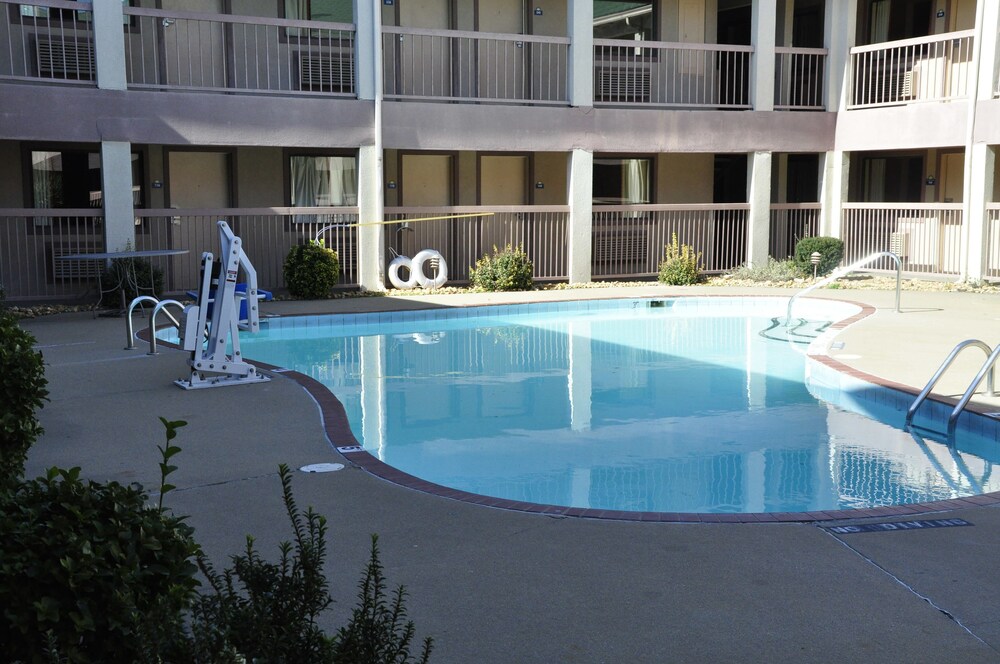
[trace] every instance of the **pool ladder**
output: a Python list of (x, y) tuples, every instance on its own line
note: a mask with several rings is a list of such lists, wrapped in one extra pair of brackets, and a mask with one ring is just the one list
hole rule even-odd
[(947, 426), (947, 434), (950, 438), (954, 434), (959, 416), (966, 407), (985, 376), (987, 380), (987, 391), (989, 396), (994, 397), (998, 396), (995, 387), (995, 366), (1000, 354), (1000, 344), (994, 349), (981, 340), (975, 339), (970, 339), (961, 342), (955, 346), (908, 409), (905, 422), (907, 427), (911, 426), (913, 418), (919, 408), (927, 398), (934, 387), (945, 371), (949, 368), (956, 358), (965, 348), (974, 347), (979, 348), (986, 353), (987, 359), (949, 416)]
[(125, 315), (126, 326), (127, 344), (124, 349), (131, 350), (135, 348), (132, 315), (136, 306), (141, 307), (143, 303), (153, 303), (154, 307), (150, 316), (149, 333), (150, 350), (147, 354), (156, 356), (156, 320), (160, 311), (164, 310), (170, 321), (179, 331), (181, 323), (169, 312), (164, 309), (168, 306), (175, 306), (183, 310), (184, 306), (181, 302), (173, 299), (160, 300), (152, 296), (138, 296), (132, 300)]

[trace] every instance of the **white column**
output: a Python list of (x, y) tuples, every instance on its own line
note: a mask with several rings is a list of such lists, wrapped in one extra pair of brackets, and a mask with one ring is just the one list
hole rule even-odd
[(570, 283), (585, 283), (591, 281), (593, 170), (593, 153), (582, 149), (572, 149), (570, 156), (568, 183), (568, 200), (570, 209), (568, 239), (568, 278)]
[(588, 0), (570, 0), (568, 6), (568, 29), (570, 41), (569, 54), (569, 98), (571, 106), (589, 107), (593, 106), (593, 3)]
[(755, 0), (752, 4), (752, 29), (751, 38), (754, 49), (753, 58), (753, 72), (750, 82), (750, 99), (753, 109), (757, 111), (771, 111), (774, 107), (775, 45), (777, 10), (777, 0)]
[(986, 204), (992, 201), (995, 164), (995, 151), (986, 144), (975, 142), (975, 127), (979, 102), (991, 100), (993, 96), (997, 63), (998, 29), (1000, 25), (1000, 3), (988, 2), (977, 4), (975, 44), (977, 44), (970, 73), (976, 80), (970, 81), (968, 121), (965, 150), (965, 173), (963, 210), (965, 233), (963, 240), (965, 247), (963, 254), (962, 278), (977, 281), (983, 278), (988, 248), (986, 242)]
[(102, 89), (117, 90), (125, 90), (127, 86), (126, 72), (123, 6), (121, 0), (94, 0), (92, 5), (94, 26), (95, 60), (98, 87)]
[(748, 164), (749, 175), (748, 200), (750, 206), (747, 230), (747, 264), (756, 267), (766, 265), (769, 253), (769, 242), (772, 152), (756, 152), (749, 155)]
[(360, 225), (358, 229), (358, 235), (359, 285), (362, 290), (378, 291), (385, 290), (384, 279), (384, 225), (378, 222), (383, 219), (384, 204), (382, 184), (382, 149), (379, 141), (377, 145), (360, 146), (359, 150), (358, 163), (358, 204)]
[(855, 44), (858, 0), (828, 0), (825, 4), (824, 34), (824, 42), (828, 51), (824, 83), (827, 100), (826, 108), (830, 111), (844, 110), (849, 97), (850, 75), (850, 49)]
[(369, 0), (354, 0), (354, 14), (356, 30), (355, 40), (357, 93), (358, 99), (367, 100), (372, 100), (376, 98), (376, 86), (379, 79), (376, 64), (380, 59), (381, 48), (380, 37), (380, 5)]
[(576, 431), (590, 431), (592, 412), (591, 325), (589, 321), (581, 320), (568, 322), (567, 337), (569, 362), (568, 381), (568, 389), (571, 419), (571, 430)]
[(822, 180), (820, 199), (822, 208), (819, 234), (823, 236), (842, 238), (843, 203), (847, 200), (849, 177), (849, 154), (843, 151), (836, 150), (824, 153), (824, 174)]
[(132, 185), (131, 144), (126, 142), (103, 141), (100, 148), (103, 206), (105, 218), (105, 242), (107, 251), (116, 251), (125, 250), (126, 246), (134, 248), (135, 235), (134, 212), (132, 194)]
[[(378, 335), (360, 337), (360, 347), (361, 381), (362, 435), (361, 443), (371, 453), (377, 456), (380, 460), (385, 461), (384, 448), (385, 415), (384, 376), (385, 359), (382, 337)], [(338, 441), (333, 441), (335, 446), (339, 446)]]

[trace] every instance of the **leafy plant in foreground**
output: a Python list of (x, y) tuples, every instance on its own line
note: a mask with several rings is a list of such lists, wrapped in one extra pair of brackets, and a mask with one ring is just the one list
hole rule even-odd
[(24, 464), (28, 451), (43, 430), (36, 417), (36, 412), (48, 397), (47, 382), (44, 376), (44, 364), (42, 354), (34, 349), (35, 337), (20, 327), (12, 314), (0, 310), (0, 487), (16, 483), (23, 473)]
[(283, 265), (283, 274), (286, 286), (292, 296), (309, 299), (320, 299), (329, 297), (332, 290), (338, 283), (340, 272), (340, 262), (337, 254), (334, 250), (326, 248), (322, 240), (309, 240), (305, 244), (294, 246), (289, 250)]
[(677, 234), (673, 232), (671, 242), (665, 246), (664, 258), (659, 265), (658, 282), (668, 285), (691, 285), (696, 283), (700, 280), (701, 260), (702, 256), (701, 252), (696, 252), (692, 246), (679, 243)]
[(470, 268), (470, 282), (474, 288), (484, 291), (518, 291), (531, 290), (533, 283), (533, 264), (521, 246), (515, 248), (508, 244), (504, 249), (499, 250), (494, 246), (492, 255), (484, 256), (477, 261), (475, 267)]

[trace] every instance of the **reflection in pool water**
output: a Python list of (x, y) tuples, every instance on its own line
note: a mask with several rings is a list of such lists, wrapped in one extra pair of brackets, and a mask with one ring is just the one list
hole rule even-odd
[[(280, 320), (261, 334), (242, 342), (245, 356), (298, 370), (325, 383), (344, 405), (354, 433), (365, 449), (396, 468), (430, 481), (471, 492), (522, 501), (603, 509), (674, 512), (787, 512), (855, 508), (929, 501), (1000, 489), (1000, 478), (991, 477), (992, 462), (919, 437), (815, 398), (804, 383), (803, 347), (761, 337), (787, 300), (763, 299), (746, 304), (737, 300), (683, 298), (659, 307), (621, 302), (534, 313), (528, 305), (500, 310), (497, 316), (396, 316), (397, 321), (359, 317), (352, 326), (317, 318)], [(877, 418), (901, 427), (903, 411), (865, 406)], [(823, 397), (838, 402), (838, 395), (822, 388)], [(979, 440), (962, 447), (987, 448)]]

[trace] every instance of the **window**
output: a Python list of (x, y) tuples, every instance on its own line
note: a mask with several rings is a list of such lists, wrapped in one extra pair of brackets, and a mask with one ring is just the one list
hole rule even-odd
[[(37, 208), (102, 208), (103, 202), (100, 153), (82, 150), (64, 150), (60, 151), (30, 151), (32, 207)], [(140, 208), (143, 204), (142, 188), (142, 164), (139, 153), (132, 153), (132, 161), (133, 205)]]
[[(20, 17), (30, 19), (41, 19), (45, 20), (54, 19), (60, 19), (60, 22), (74, 20), (88, 23), (92, 21), (92, 11), (88, 10), (76, 10), (26, 4), (20, 4), (18, 13)], [(123, 24), (129, 24), (130, 17), (126, 16), (123, 19)], [(130, 6), (130, 0), (121, 0), (124, 6)]]
[(651, 160), (647, 158), (594, 158), (593, 205), (626, 205), (647, 204), (651, 202)]
[(638, 41), (654, 39), (654, 17), (652, 1), (639, 2), (627, 2), (619, 0), (594, 0), (594, 39), (634, 40)]
[[(356, 159), (352, 156), (292, 155), (290, 159), (290, 204), (294, 207), (353, 207), (357, 205), (357, 182)], [(295, 215), (294, 221), (302, 223), (332, 223), (333, 215)]]

